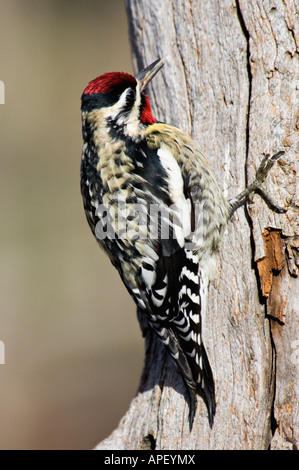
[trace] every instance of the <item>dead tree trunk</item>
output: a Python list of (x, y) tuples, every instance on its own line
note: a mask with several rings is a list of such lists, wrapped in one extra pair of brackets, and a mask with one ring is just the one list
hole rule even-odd
[(126, 0), (131, 36), (134, 66), (137, 71), (158, 57), (166, 58), (166, 65), (154, 80), (150, 93), (154, 112), (159, 120), (175, 125), (190, 134), (207, 156), (227, 197), (233, 197), (252, 181), (263, 153), (286, 152), (267, 177), (266, 186), (279, 204), (289, 209), (286, 215), (277, 215), (256, 195), (247, 207), (238, 210), (228, 228), (221, 252), (217, 277), (210, 286), (208, 315), (204, 329), (205, 343), (215, 377), (217, 409), (213, 430), (209, 428), (205, 405), (200, 399), (192, 433), (189, 432), (187, 399), (184, 384), (159, 343), (147, 331), (146, 336), (146, 360), (139, 391), (116, 430), (99, 445), (97, 449), (239, 449), (296, 448), (299, 444), (299, 370), (298, 199), (296, 192), (296, 168), (299, 146), (299, 13), (293, 0), (212, 0), (208, 2), (192, 0)]

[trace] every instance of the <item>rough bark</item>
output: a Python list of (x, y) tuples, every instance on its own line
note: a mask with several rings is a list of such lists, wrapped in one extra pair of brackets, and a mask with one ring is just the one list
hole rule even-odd
[(204, 337), (216, 384), (217, 411), (213, 430), (209, 428), (206, 407), (200, 398), (192, 433), (189, 432), (187, 398), (184, 384), (161, 346), (150, 333), (146, 331), (146, 360), (139, 390), (116, 430), (96, 448), (103, 449), (273, 449), (296, 448), (299, 444), (299, 375), (298, 194), (296, 186), (296, 168), (299, 146), (299, 10), (297, 0), (213, 0), (206, 2), (191, 0), (126, 0), (135, 69), (140, 69), (158, 57), (164, 57), (167, 63), (154, 80), (150, 93), (153, 111), (160, 120), (175, 125), (190, 134), (207, 156), (227, 197), (233, 197), (252, 181), (263, 154), (285, 149), (285, 154), (272, 170), (265, 183), (268, 190), (280, 205), (289, 209), (286, 215), (275, 214), (256, 194), (248, 206), (237, 211), (228, 227), (222, 246), (217, 277), (210, 286), (208, 315), (204, 329)]

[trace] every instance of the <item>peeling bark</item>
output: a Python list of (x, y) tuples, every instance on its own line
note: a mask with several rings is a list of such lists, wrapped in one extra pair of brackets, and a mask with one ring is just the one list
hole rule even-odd
[(281, 236), (281, 231), (268, 228), (265, 228), (263, 232), (264, 244), (265, 255), (263, 259), (257, 261), (257, 264), (263, 297), (268, 297), (272, 289), (273, 279), (274, 276), (279, 274), (282, 269), (284, 264), (283, 249), (283, 242)]
[(155, 79), (150, 92), (153, 110), (159, 119), (177, 126), (190, 134), (207, 156), (227, 198), (237, 195), (254, 177), (263, 154), (286, 150), (285, 155), (273, 168), (265, 183), (267, 188), (279, 205), (289, 209), (285, 215), (274, 214), (257, 194), (245, 209), (239, 209), (228, 227), (220, 255), (218, 274), (210, 286), (208, 311), (203, 333), (216, 384), (217, 411), (213, 430), (209, 428), (205, 405), (200, 399), (192, 433), (189, 432), (187, 396), (184, 384), (162, 347), (143, 324), (147, 354), (140, 387), (127, 412), (114, 432), (96, 448), (103, 449), (273, 449), (296, 448), (299, 444), (299, 322), (298, 248), (299, 244), (297, 171), (299, 143), (299, 12), (293, 0), (213, 0), (206, 2), (191, 0), (126, 0), (135, 69), (140, 69), (158, 57), (164, 57), (167, 62), (163, 70)]

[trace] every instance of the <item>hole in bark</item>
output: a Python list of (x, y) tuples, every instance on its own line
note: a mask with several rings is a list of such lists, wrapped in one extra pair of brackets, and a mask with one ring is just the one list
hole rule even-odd
[(155, 450), (156, 446), (156, 440), (153, 435), (149, 433), (148, 435), (143, 437), (140, 448), (142, 450)]

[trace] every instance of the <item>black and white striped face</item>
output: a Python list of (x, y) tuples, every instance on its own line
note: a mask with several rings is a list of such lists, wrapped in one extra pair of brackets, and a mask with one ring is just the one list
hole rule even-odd
[(141, 120), (141, 117), (145, 103), (145, 99), (141, 92), (139, 83), (135, 83), (137, 84), (125, 89), (120, 96), (117, 102), (103, 111), (103, 116), (107, 123), (108, 122), (112, 129), (117, 130), (121, 130), (127, 136), (136, 139), (140, 134), (140, 128), (144, 126)]

